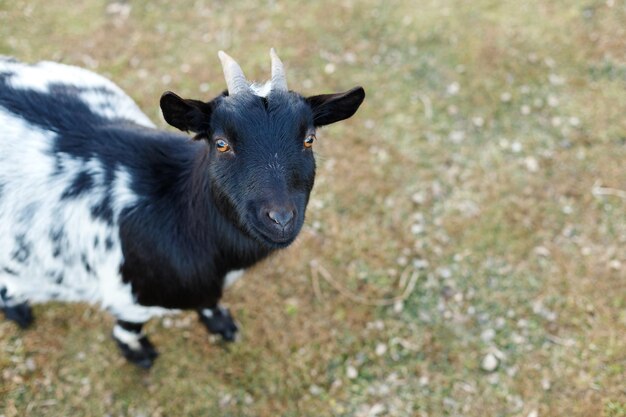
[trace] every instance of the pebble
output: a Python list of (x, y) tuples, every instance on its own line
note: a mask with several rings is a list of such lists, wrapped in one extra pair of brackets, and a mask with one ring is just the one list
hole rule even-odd
[(413, 267), (417, 269), (426, 269), (429, 265), (428, 261), (427, 261), (423, 259), (416, 259), (414, 260), (413, 261)]
[(419, 192), (415, 192), (411, 197), (412, 202), (417, 205), (422, 205), (425, 201), (426, 197), (425, 199), (424, 193)]
[(424, 231), (424, 226), (420, 224), (416, 223), (411, 226), (411, 233), (415, 235), (422, 234)]
[(473, 123), (475, 127), (479, 127), (479, 128), (483, 126), (484, 124), (484, 119), (481, 117), (477, 116), (472, 118), (472, 123)]
[(460, 90), (460, 84), (457, 82), (453, 82), (447, 86), (447, 93), (452, 96), (458, 94)]
[(322, 388), (314, 384), (309, 387), (309, 392), (314, 396), (319, 396), (323, 392)]
[(32, 372), (33, 371), (36, 369), (36, 364), (33, 358), (27, 358), (25, 362), (25, 365), (28, 370)]
[(547, 97), (547, 102), (550, 107), (556, 107), (559, 105), (559, 101), (557, 97), (552, 95), (551, 95)]
[(380, 403), (375, 403), (370, 409), (368, 413), (368, 417), (372, 417), (380, 415), (385, 411), (385, 407), (384, 405)]
[(457, 144), (462, 142), (465, 138), (465, 132), (457, 130), (450, 132), (449, 138), (452, 142)]
[(348, 366), (346, 370), (346, 376), (350, 379), (356, 379), (358, 376), (358, 372), (356, 368), (352, 366)]
[(480, 337), (484, 342), (488, 342), (494, 339), (496, 333), (494, 329), (489, 328), (487, 329), (486, 329), (482, 332)]
[(499, 364), (499, 359), (492, 353), (488, 353), (483, 359), (481, 363), (481, 367), (484, 371), (489, 372), (493, 372), (498, 368)]
[(529, 172), (537, 172), (539, 169), (539, 164), (537, 160), (533, 157), (528, 156), (524, 161), (526, 167)]
[(375, 352), (378, 357), (379, 356), (383, 356), (387, 351), (387, 347), (384, 343), (380, 343), (376, 345)]

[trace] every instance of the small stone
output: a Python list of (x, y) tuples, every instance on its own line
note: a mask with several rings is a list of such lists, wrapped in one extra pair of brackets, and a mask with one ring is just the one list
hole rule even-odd
[(460, 90), (460, 86), (458, 82), (453, 82), (447, 86), (447, 93), (452, 96), (458, 94)]
[(331, 74), (335, 72), (336, 68), (335, 64), (331, 63), (328, 63), (324, 68), (325, 73), (327, 74)]
[(474, 126), (479, 128), (483, 126), (484, 124), (484, 119), (481, 117), (473, 117), (472, 120), (472, 124), (473, 122)]
[(380, 343), (376, 345), (375, 352), (378, 357), (379, 356), (383, 356), (387, 351), (387, 347), (384, 343)]
[(443, 268), (439, 268), (438, 271), (437, 271), (441, 278), (445, 279), (449, 279), (452, 275), (452, 273), (450, 269), (446, 267), (441, 267)]
[(370, 409), (368, 413), (368, 417), (374, 417), (380, 415), (384, 412), (385, 412), (385, 408), (384, 404), (376, 403)]
[(481, 363), (481, 367), (484, 371), (489, 372), (493, 372), (498, 368), (499, 364), (499, 359), (492, 353), (488, 353), (483, 359)]
[(496, 332), (494, 329), (488, 328), (489, 329), (485, 329), (481, 334), (481, 339), (485, 342), (489, 342), (495, 338)]
[(25, 362), (25, 365), (28, 370), (32, 372), (33, 371), (36, 369), (36, 365), (35, 361), (31, 358), (27, 358)]
[(411, 226), (411, 233), (415, 235), (418, 235), (423, 233), (424, 231), (424, 226), (420, 224), (416, 223)]
[(549, 82), (553, 85), (560, 86), (558, 85), (563, 85), (565, 82), (565, 78), (556, 74), (551, 73), (553, 74), (549, 74)]
[(539, 164), (537, 160), (533, 157), (526, 157), (524, 161), (526, 168), (529, 172), (537, 172), (539, 169)]
[(449, 136), (449, 137), (452, 142), (457, 144), (462, 142), (465, 138), (465, 132), (456, 130), (458, 131), (452, 131)]
[(424, 193), (419, 192), (415, 192), (411, 197), (412, 202), (417, 205), (420, 205), (424, 203), (425, 202), (425, 198)]
[(428, 267), (429, 265), (428, 261), (427, 261), (423, 259), (417, 259), (413, 260), (413, 267), (417, 269), (424, 269)]
[(504, 92), (500, 95), (500, 99), (503, 103), (507, 103), (511, 101), (512, 97), (511, 93), (509, 92)]
[(130, 14), (132, 9), (132, 5), (121, 2), (113, 2), (108, 4), (105, 10), (107, 14), (116, 16), (122, 19), (128, 18)]
[(537, 410), (533, 410), (526, 416), (529, 417), (539, 417), (539, 414)]
[(492, 385), (498, 385), (500, 381), (500, 377), (498, 373), (491, 373), (486, 378), (488, 383)]
[(322, 388), (314, 384), (309, 387), (309, 392), (314, 396), (319, 396), (323, 392)]
[(356, 379), (358, 376), (358, 372), (356, 368), (352, 366), (348, 366), (346, 370), (346, 375), (348, 378), (349, 379)]
[(552, 95), (549, 95), (547, 99), (547, 102), (550, 107), (556, 107), (559, 105), (559, 101), (557, 97)]
[(526, 342), (526, 338), (518, 333), (516, 332), (512, 332), (511, 335), (511, 341), (515, 344), (520, 345)]

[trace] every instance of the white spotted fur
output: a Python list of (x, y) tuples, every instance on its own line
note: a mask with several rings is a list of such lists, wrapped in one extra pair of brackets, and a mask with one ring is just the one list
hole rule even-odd
[[(143, 126), (154, 127), (154, 125), (147, 116), (143, 113), (132, 99), (128, 96), (115, 84), (109, 80), (97, 74), (82, 68), (47, 61), (43, 61), (32, 65), (28, 65), (10, 60), (4, 60), (0, 58), (0, 73), (10, 73), (8, 84), (17, 89), (27, 89), (45, 93), (50, 92), (51, 85), (58, 84), (75, 87), (85, 90), (78, 92), (78, 96), (94, 112), (106, 118), (125, 118)], [(98, 89), (106, 90), (107, 94), (97, 90)]]
[[(5, 287), (13, 303), (25, 300), (40, 302), (55, 300), (99, 303), (117, 317), (126, 321), (141, 322), (169, 310), (156, 307), (144, 307), (135, 303), (129, 285), (122, 282), (119, 272), (122, 256), (116, 221), (122, 209), (134, 203), (135, 197), (129, 187), (129, 174), (122, 169), (117, 170), (112, 188), (114, 227), (92, 218), (89, 208), (101, 200), (104, 189), (104, 170), (95, 158), (85, 163), (67, 154), (57, 154), (60, 161), (56, 162), (51, 149), (55, 133), (38, 128), (0, 106), (0, 124), (3, 133), (0, 137), (0, 183), (3, 187), (0, 202), (0, 288)], [(145, 126), (154, 126), (132, 100), (110, 81), (83, 69), (47, 62), (30, 66), (0, 59), (0, 72), (8, 73), (12, 87), (46, 92), (52, 83), (81, 87), (80, 97), (90, 109), (107, 118), (125, 118)], [(78, 173), (87, 169), (93, 178), (94, 185), (88, 194), (61, 201), (61, 195)], [(20, 234), (30, 246), (30, 255), (26, 263), (17, 262), (10, 256), (16, 246), (15, 238)], [(61, 257), (53, 258), (53, 243), (49, 236), (59, 225), (63, 225), (65, 236)], [(106, 251), (102, 249), (107, 238), (113, 242), (113, 249)], [(59, 162), (63, 164), (62, 174), (51, 175)], [(82, 262), (83, 258), (90, 264), (93, 272), (88, 274)], [(56, 284), (55, 279), (63, 274), (63, 284)], [(96, 236), (100, 242), (100, 249), (93, 247)], [(16, 275), (5, 273), (4, 268), (11, 269)]]

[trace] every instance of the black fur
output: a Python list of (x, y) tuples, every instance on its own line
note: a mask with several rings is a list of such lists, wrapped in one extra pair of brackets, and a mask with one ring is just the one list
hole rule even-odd
[[(133, 363), (142, 368), (147, 369), (151, 368), (155, 359), (158, 357), (158, 353), (154, 346), (145, 335), (139, 338), (140, 349), (136, 350), (132, 348), (127, 344), (119, 340), (113, 335), (113, 338), (118, 346), (122, 354), (129, 362)], [(116, 324), (128, 331), (140, 335), (144, 323), (132, 323), (120, 320), (118, 320)]]
[(11, 254), (12, 259), (19, 263), (25, 263), (30, 256), (31, 252), (31, 243), (27, 242), (24, 235), (20, 234), (15, 237), (15, 246), (13, 251)]
[(206, 327), (210, 333), (220, 335), (224, 341), (231, 342), (235, 340), (238, 333), (238, 327), (231, 315), (228, 309), (219, 306), (210, 310), (211, 312), (210, 316), (205, 315), (201, 310), (198, 312), (200, 320)]
[(2, 287), (0, 290), (0, 299), (2, 307), (0, 309), (4, 314), (6, 319), (13, 321), (21, 328), (24, 329), (30, 326), (34, 319), (33, 313), (31, 308), (27, 302), (24, 302), (13, 305), (11, 303), (12, 299), (8, 296), (6, 288)]

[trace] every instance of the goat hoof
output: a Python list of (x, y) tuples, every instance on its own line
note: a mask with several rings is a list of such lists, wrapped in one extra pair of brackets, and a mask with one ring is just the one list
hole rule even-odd
[(220, 306), (216, 308), (209, 310), (209, 314), (202, 312), (200, 315), (201, 322), (205, 325), (209, 333), (220, 335), (225, 342), (234, 342), (237, 338), (239, 329), (228, 309)]
[(30, 326), (33, 322), (34, 318), (31, 307), (25, 302), (12, 306), (6, 306), (2, 307), (2, 311), (4, 312), (6, 319), (13, 321), (21, 328), (24, 329)]
[(114, 337), (115, 340), (123, 356), (130, 362), (144, 369), (150, 369), (158, 355), (158, 353), (155, 348), (146, 336), (144, 336), (138, 339), (139, 346), (136, 348), (132, 347), (128, 344), (121, 341)]

